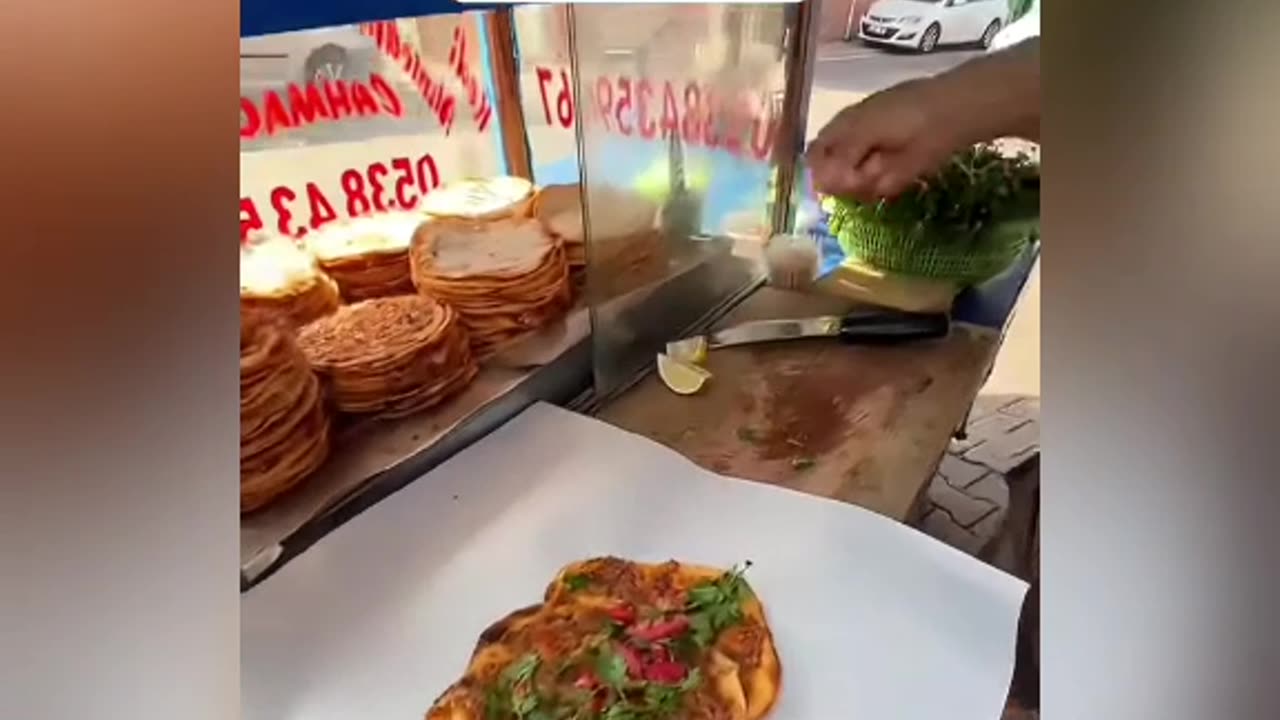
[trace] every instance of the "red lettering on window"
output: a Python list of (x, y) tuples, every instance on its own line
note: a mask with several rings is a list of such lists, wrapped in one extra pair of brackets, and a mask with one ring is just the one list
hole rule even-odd
[(465, 91), (465, 97), (472, 111), (472, 116), (481, 132), (486, 130), (492, 114), (491, 104), (481, 81), (473, 72), (467, 60), (467, 36), (461, 25), (454, 27), (453, 38), (448, 57), (450, 67)]
[(311, 229), (317, 229), (337, 218), (331, 204), (314, 182), (308, 182), (306, 186), (310, 213), (310, 225)]
[(393, 57), (399, 54), (402, 46), (400, 34), (392, 23), (388, 22), (385, 45), (383, 47), (385, 52)]
[(393, 86), (378, 74), (371, 74), (369, 84), (373, 92), (378, 96), (382, 108), (386, 113), (395, 117), (402, 117), (404, 113), (403, 104)]
[(465, 52), (465, 39), (462, 28), (460, 25), (454, 27), (452, 35), (452, 41), (448, 58), (449, 65), (455, 72), (460, 73), (462, 69), (463, 56)]
[(647, 80), (642, 79), (637, 86), (638, 123), (641, 136), (646, 139), (653, 139), (657, 133), (657, 123), (650, 115), (649, 110), (653, 97), (653, 89), (651, 83)]
[(265, 131), (268, 136), (273, 135), (281, 129), (290, 129), (292, 125), (283, 103), (277, 94), (273, 91), (267, 91), (265, 95)]
[(251, 198), (241, 198), (240, 205), (240, 239), (242, 243), (246, 241), (251, 233), (264, 229), (264, 224), (254, 202)]
[(339, 80), (334, 81), (326, 81), (324, 85), (325, 95), (328, 101), (332, 117), (336, 120), (353, 114), (352, 102), (346, 82)]
[(677, 102), (671, 81), (664, 82), (663, 109), (661, 124), (663, 137), (667, 138), (680, 133), (680, 121)]
[(361, 116), (376, 115), (378, 112), (378, 106), (371, 93), (368, 87), (361, 83), (357, 82), (353, 82), (350, 86), (352, 100), (356, 113)]
[(294, 127), (316, 122), (318, 118), (330, 118), (330, 113), (318, 88), (310, 84), (302, 88), (295, 84), (290, 84), (288, 88), (289, 106)]
[(262, 119), (257, 108), (252, 101), (245, 97), (241, 97), (240, 102), (242, 121), (240, 128), (240, 136), (242, 140), (255, 138), (261, 130), (262, 126)]
[(456, 103), (452, 95), (444, 98), (440, 108), (437, 113), (445, 130), (446, 137), (450, 134), (455, 118), (455, 109)]

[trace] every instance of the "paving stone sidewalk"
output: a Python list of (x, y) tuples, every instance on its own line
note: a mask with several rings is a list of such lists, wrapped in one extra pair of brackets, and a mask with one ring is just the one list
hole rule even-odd
[(968, 421), (966, 439), (953, 439), (927, 492), (928, 505), (918, 525), (922, 531), (967, 553), (976, 555), (1000, 534), (1009, 504), (1009, 490), (1005, 475), (1039, 450), (1039, 397), (1008, 395), (978, 396)]

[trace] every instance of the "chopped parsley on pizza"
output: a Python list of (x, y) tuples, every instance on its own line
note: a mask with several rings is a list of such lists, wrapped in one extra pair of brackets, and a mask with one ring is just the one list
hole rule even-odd
[(547, 589), (543, 603), (512, 613), (483, 632), (465, 674), (436, 700), (425, 720), (759, 720), (772, 706), (780, 689), (780, 666), (762, 606), (743, 576), (749, 564), (726, 571), (677, 563), (645, 564), (609, 557), (584, 561), (565, 567)]

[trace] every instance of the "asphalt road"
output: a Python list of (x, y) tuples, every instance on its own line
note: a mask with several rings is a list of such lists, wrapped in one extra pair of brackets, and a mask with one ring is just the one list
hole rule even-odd
[(814, 70), (814, 91), (831, 90), (868, 94), (916, 77), (933, 75), (946, 70), (970, 58), (980, 55), (981, 51), (965, 49), (941, 49), (932, 54), (922, 55), (900, 51), (891, 51), (863, 46), (859, 41), (823, 46)]

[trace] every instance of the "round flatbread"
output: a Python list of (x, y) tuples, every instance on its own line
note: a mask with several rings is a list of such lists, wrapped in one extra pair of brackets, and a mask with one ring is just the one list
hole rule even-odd
[(321, 270), (313, 256), (291, 239), (281, 236), (258, 236), (240, 250), (240, 304), (243, 312), (265, 312), (283, 319), (296, 328), (335, 311), (342, 304), (338, 286)]
[(433, 221), (422, 224), (415, 233), (410, 253), (412, 280), (419, 293), (447, 304), (457, 311), (478, 357), (485, 360), (503, 348), (539, 331), (564, 315), (571, 303), (571, 287), (563, 245), (545, 232), (538, 222), (528, 218), (467, 224)]
[(360, 218), (342, 223), (331, 224), (308, 237), (308, 247), (322, 268), (337, 284), (344, 300), (351, 303), (374, 298), (414, 293), (409, 264), (408, 248), (416, 227), (429, 218), (421, 213), (398, 212)]
[(329, 450), (329, 417), (324, 405), (318, 380), (312, 373), (288, 326), (280, 319), (264, 312), (242, 312), (240, 355), (240, 439), (241, 511), (250, 512), (265, 506), (303, 481), (324, 462)]
[(297, 341), (311, 366), (321, 378), (335, 407), (345, 413), (399, 417), (433, 407), (459, 394), (475, 377), (478, 371), (467, 334), (453, 308), (417, 294), (373, 299), (345, 306), (336, 313), (303, 327)]
[(576, 718), (642, 718), (646, 720), (759, 720), (773, 707), (781, 688), (781, 669), (763, 608), (743, 576), (744, 568), (727, 571), (675, 562), (646, 564), (605, 556), (564, 567), (547, 589), (543, 603), (513, 612), (483, 632), (463, 677), (446, 690), (429, 709), (425, 720), (510, 720), (527, 717)]
[(493, 178), (458, 180), (436, 189), (425, 196), (421, 208), (426, 213), (437, 218), (470, 221), (481, 221), (513, 217), (527, 217), (530, 212), (535, 192), (532, 182), (522, 178), (505, 176)]

